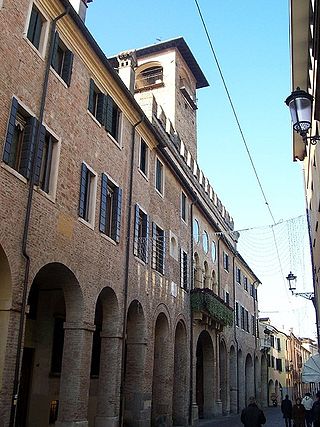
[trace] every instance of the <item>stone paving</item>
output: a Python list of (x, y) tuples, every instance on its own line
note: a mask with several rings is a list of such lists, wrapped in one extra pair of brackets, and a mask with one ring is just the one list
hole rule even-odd
[[(237, 415), (233, 415), (216, 418), (212, 420), (203, 420), (196, 424), (197, 427), (244, 427), (240, 420), (240, 414)], [(264, 427), (284, 427), (285, 425), (280, 408), (278, 407), (276, 408), (273, 407), (269, 408), (265, 408), (264, 411), (267, 421)]]

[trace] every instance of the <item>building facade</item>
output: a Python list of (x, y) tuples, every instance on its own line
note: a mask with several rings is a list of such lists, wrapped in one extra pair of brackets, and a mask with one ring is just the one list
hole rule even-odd
[(251, 394), (264, 401), (263, 389), (265, 358), (260, 352), (257, 293), (260, 282), (237, 250), (238, 233), (234, 232), (233, 221), (197, 163), (196, 119), (196, 90), (208, 86), (207, 81), (185, 41), (181, 38), (133, 51), (122, 52), (115, 58), (107, 59), (83, 23), (88, 2), (60, 0), (4, 0), (0, 5), (1, 64), (0, 133), (0, 425), (42, 427), (52, 425), (59, 427), (111, 426), (188, 425), (198, 419), (239, 412)]

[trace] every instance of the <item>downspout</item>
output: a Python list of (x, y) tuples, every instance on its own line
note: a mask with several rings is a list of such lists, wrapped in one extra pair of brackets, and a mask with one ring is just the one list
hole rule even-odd
[(193, 381), (194, 383), (193, 374), (193, 313), (191, 305), (191, 291), (194, 286), (194, 271), (193, 252), (194, 248), (193, 241), (193, 207), (197, 201), (197, 196), (195, 193), (195, 198), (192, 202), (190, 208), (190, 253), (191, 251), (190, 258), (190, 268), (191, 272), (190, 277), (189, 296), (190, 312), (190, 379), (189, 402), (189, 425), (193, 424), (192, 410), (193, 398)]
[(132, 209), (133, 181), (134, 167), (135, 135), (135, 131), (136, 127), (144, 121), (145, 117), (143, 115), (140, 120), (132, 126), (131, 149), (131, 162), (130, 167), (129, 190), (128, 204), (127, 225), (127, 238), (126, 257), (124, 291), (123, 314), (122, 344), (121, 363), (120, 395), (119, 422), (119, 426), (123, 426), (124, 406), (124, 387), (125, 375), (126, 343), (127, 335), (126, 337), (127, 321), (127, 311), (129, 272), (130, 251), (131, 241), (131, 231)]
[(10, 427), (14, 426), (16, 411), (18, 400), (20, 366), (21, 359), (23, 335), (24, 329), (26, 305), (27, 305), (27, 296), (29, 276), (30, 266), (30, 257), (27, 250), (31, 213), (33, 198), (34, 175), (40, 139), (40, 131), (43, 120), (47, 94), (49, 76), (51, 61), (53, 50), (54, 38), (56, 27), (56, 23), (62, 18), (69, 13), (70, 5), (51, 22), (51, 30), (49, 42), (49, 51), (47, 59), (43, 86), (40, 107), (39, 117), (35, 143), (34, 152), (31, 164), (31, 171), (28, 192), (28, 196), (26, 210), (22, 243), (22, 254), (26, 261), (23, 285), (22, 300), (17, 343), (17, 351), (15, 363), (13, 390), (9, 426)]
[[(239, 414), (239, 361), (238, 359), (239, 345), (236, 334), (236, 322), (234, 319), (234, 337), (236, 344), (237, 349), (236, 356), (236, 362), (237, 382), (237, 411)], [(233, 254), (233, 288), (234, 300), (234, 304), (236, 304), (236, 295), (235, 288), (236, 290), (235, 277), (234, 271), (235, 263), (235, 257)], [(234, 308), (236, 314), (236, 305)]]

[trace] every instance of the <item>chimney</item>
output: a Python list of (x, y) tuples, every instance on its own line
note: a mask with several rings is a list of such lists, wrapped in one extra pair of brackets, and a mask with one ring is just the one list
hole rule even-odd
[(83, 22), (84, 21), (85, 21), (87, 6), (88, 8), (88, 3), (92, 2), (94, 0), (69, 0), (71, 4), (75, 10), (79, 15)]
[(126, 51), (119, 53), (117, 57), (119, 66), (118, 71), (119, 75), (124, 83), (128, 88), (132, 94), (134, 94), (135, 78), (135, 72), (134, 70), (137, 65), (136, 50)]

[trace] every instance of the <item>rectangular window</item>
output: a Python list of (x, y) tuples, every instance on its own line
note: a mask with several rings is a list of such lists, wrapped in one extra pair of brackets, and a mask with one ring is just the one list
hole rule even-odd
[(235, 314), (236, 320), (235, 318), (236, 322), (236, 326), (239, 326), (239, 304), (240, 303), (236, 302), (236, 307)]
[(100, 231), (108, 236), (115, 241), (120, 242), (121, 211), (122, 203), (122, 190), (117, 186), (108, 178), (106, 174), (102, 174), (101, 187), (101, 194), (100, 217), (100, 223), (99, 227)]
[(38, 151), (38, 155), (36, 164), (34, 181), (36, 185), (38, 185), (40, 189), (47, 193), (52, 192), (52, 180), (54, 159), (56, 156), (56, 152), (58, 144), (57, 140), (49, 133), (43, 125), (41, 127)]
[(153, 268), (157, 271), (162, 274), (164, 274), (164, 268), (165, 248), (165, 235), (164, 230), (159, 227), (156, 223), (152, 223), (152, 268)]
[(230, 299), (229, 291), (228, 293), (226, 290), (225, 295), (225, 301), (227, 305), (229, 305)]
[(186, 223), (187, 221), (187, 197), (185, 193), (183, 192), (181, 192), (181, 217)]
[(188, 290), (188, 257), (186, 252), (181, 249), (180, 250), (180, 258), (181, 278), (181, 286), (184, 290)]
[(274, 337), (272, 334), (270, 337), (271, 346), (274, 348), (275, 346), (275, 342)]
[(225, 252), (223, 252), (223, 262), (224, 270), (228, 271), (229, 273), (229, 257), (227, 253)]
[(163, 186), (164, 182), (163, 177), (163, 165), (159, 159), (157, 157), (156, 161), (155, 178), (155, 187), (159, 193), (163, 194)]
[(237, 266), (236, 268), (236, 279), (237, 283), (239, 283), (240, 285), (241, 281), (241, 271)]
[(274, 368), (275, 366), (275, 360), (274, 356), (271, 356), (271, 367)]
[(139, 168), (142, 173), (146, 176), (148, 176), (148, 164), (149, 150), (147, 145), (143, 139), (141, 137), (140, 142), (140, 149), (139, 164)]
[(106, 113), (106, 98), (105, 94), (100, 91), (93, 80), (91, 78), (90, 81), (89, 96), (88, 105), (88, 109), (93, 116), (97, 119), (100, 124), (104, 126), (105, 125)]
[(282, 372), (282, 359), (276, 359), (276, 369), (280, 372)]
[(250, 284), (250, 294), (253, 298), (254, 296), (254, 285), (252, 284)]
[(245, 329), (245, 310), (243, 306), (241, 306), (241, 327), (244, 331)]
[(281, 351), (281, 343), (280, 338), (275, 339), (277, 340), (277, 350), (280, 351)]
[(70, 85), (73, 62), (73, 54), (65, 45), (61, 40), (57, 31), (54, 38), (53, 51), (51, 60), (51, 64), (53, 68), (57, 73), (64, 81), (68, 86)]
[(107, 95), (106, 98), (106, 113), (105, 126), (108, 133), (118, 142), (120, 142), (120, 138), (121, 116), (121, 111), (117, 105), (111, 97), (111, 96)]
[(35, 140), (37, 128), (37, 121), (35, 117), (30, 116), (19, 104), (16, 98), (13, 98), (5, 143), (3, 157), (3, 161), (22, 175), (28, 179), (30, 179), (32, 158), (33, 157)]
[(251, 315), (251, 325), (252, 335), (256, 336), (256, 323), (255, 316), (253, 315)]
[(87, 167), (85, 163), (82, 163), (81, 172), (80, 190), (79, 207), (79, 217), (92, 224), (93, 224), (94, 220), (94, 209), (96, 178), (95, 174)]
[(149, 244), (148, 246), (149, 234), (149, 219), (147, 214), (142, 210), (140, 208), (138, 204), (136, 204), (135, 209), (135, 218), (134, 241), (134, 254), (140, 259), (146, 263), (148, 262), (148, 250)]
[(245, 275), (243, 278), (243, 283), (245, 291), (248, 291), (248, 279)]
[(247, 310), (245, 310), (245, 329), (248, 333), (249, 331), (249, 314)]
[(46, 20), (39, 10), (35, 5), (34, 6), (33, 4), (31, 13), (27, 32), (27, 36), (28, 40), (32, 43), (37, 50), (41, 50), (41, 42), (44, 36), (44, 29), (46, 21)]

